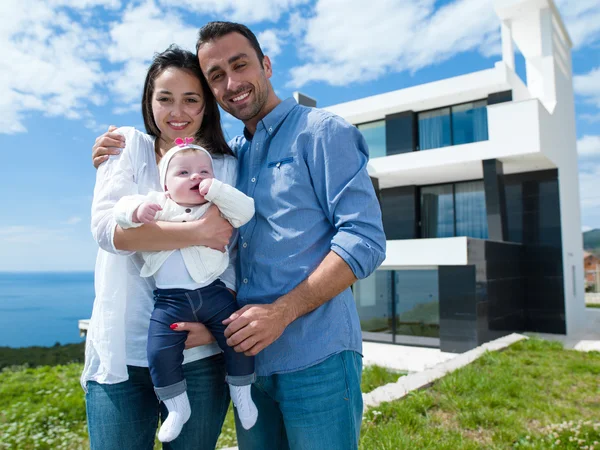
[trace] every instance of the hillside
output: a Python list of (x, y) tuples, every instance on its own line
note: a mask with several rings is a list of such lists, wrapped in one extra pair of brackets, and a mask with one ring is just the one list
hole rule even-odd
[(583, 245), (585, 250), (596, 250), (600, 249), (600, 229), (594, 229), (583, 233)]

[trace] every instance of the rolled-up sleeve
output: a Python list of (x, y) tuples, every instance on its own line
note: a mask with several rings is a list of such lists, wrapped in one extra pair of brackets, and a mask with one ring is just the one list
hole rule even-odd
[(100, 165), (97, 171), (91, 214), (91, 230), (94, 239), (102, 249), (113, 254), (128, 255), (136, 252), (117, 250), (114, 245), (114, 235), (117, 224), (114, 217), (114, 207), (121, 197), (138, 194), (138, 186), (135, 180), (135, 174), (132, 162), (131, 155), (135, 150), (137, 143), (133, 133), (127, 131), (134, 129), (119, 129), (126, 138), (127, 145), (119, 155), (111, 155), (107, 161)]
[(307, 147), (307, 161), (319, 203), (333, 226), (337, 230), (331, 241), (331, 249), (345, 261), (358, 279), (366, 278), (382, 263), (385, 257), (386, 238), (383, 229), (380, 206), (374, 188), (367, 171), (368, 151), (364, 138), (357, 129), (340, 118), (334, 116), (324, 119), (314, 136), (313, 144)]

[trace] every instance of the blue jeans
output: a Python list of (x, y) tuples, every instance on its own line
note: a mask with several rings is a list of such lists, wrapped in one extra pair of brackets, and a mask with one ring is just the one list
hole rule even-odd
[(254, 368), (254, 358), (237, 352), (227, 344), (224, 334), (226, 326), (221, 322), (239, 309), (234, 297), (222, 281), (218, 280), (208, 286), (196, 290), (178, 289), (158, 289), (154, 290), (155, 302), (148, 332), (147, 352), (150, 371), (157, 395), (160, 400), (165, 400), (183, 393), (186, 389), (186, 383), (182, 369), (183, 352), (188, 332), (173, 331), (169, 325), (178, 322), (202, 322), (213, 335), (224, 353), (227, 374), (226, 381), (233, 385), (248, 385), (255, 381)]
[[(153, 450), (159, 415), (163, 421), (168, 413), (164, 405), (159, 403), (155, 393), (148, 368), (128, 366), (129, 380), (115, 384), (101, 384), (91, 381), (87, 383), (86, 408), (90, 446), (91, 450)], [(183, 369), (187, 382), (192, 414), (178, 438), (171, 442), (162, 444), (165, 450), (214, 450), (229, 404), (229, 391), (224, 381), (225, 371), (223, 355), (219, 354), (211, 357), (185, 364)]]
[(252, 388), (252, 397), (259, 411), (257, 424), (249, 430), (245, 430), (241, 427), (236, 413), (236, 426), (239, 450), (350, 450), (358, 448), (363, 405), (360, 385), (362, 370), (362, 356), (354, 351), (345, 351), (330, 357), (318, 364), (299, 371), (258, 377)]

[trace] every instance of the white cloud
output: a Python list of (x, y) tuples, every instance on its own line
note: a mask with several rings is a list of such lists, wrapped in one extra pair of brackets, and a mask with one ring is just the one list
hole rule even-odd
[(594, 104), (600, 109), (600, 66), (583, 75), (576, 75), (574, 78), (574, 88), (576, 93), (585, 98), (589, 102)]
[(0, 46), (3, 50), (3, 57), (0, 62), (0, 132), (13, 133), (25, 131), (24, 119), (28, 111), (38, 111), (48, 116), (61, 116), (71, 119), (79, 118), (84, 114), (90, 100), (97, 104), (103, 101), (95, 92), (102, 85), (103, 75), (99, 62), (104, 42), (102, 33), (76, 22), (65, 12), (43, 3), (30, 0), (4, 0), (0, 4)]
[(132, 103), (140, 101), (145, 77), (152, 58), (154, 54), (165, 50), (169, 45), (176, 43), (181, 47), (191, 51), (195, 51), (197, 28), (188, 25), (183, 21), (181, 16), (156, 5), (153, 1), (147, 1), (142, 4), (128, 7), (122, 15), (122, 20), (111, 25), (110, 30), (111, 44), (108, 49), (108, 58), (111, 62), (124, 64), (123, 68), (108, 75), (108, 87), (122, 105), (117, 106), (119, 113), (132, 111)]
[(141, 112), (141, 106), (139, 102), (135, 102), (128, 105), (121, 106), (113, 108), (113, 113), (118, 115), (125, 114), (132, 112)]
[(582, 226), (582, 232), (586, 232), (592, 230), (593, 228), (589, 226), (584, 226), (586, 225)]
[(600, 9), (598, 0), (558, 0), (557, 5), (572, 41), (575, 49), (577, 49), (596, 41), (600, 38)]
[(259, 42), (264, 54), (270, 57), (272, 60), (281, 53), (282, 38), (282, 34), (279, 30), (270, 29), (262, 32), (257, 35), (257, 38)]
[[(432, 0), (382, 0), (375, 2), (366, 2), (362, 0), (318, 0), (311, 17), (306, 18), (290, 15), (290, 31), (304, 36), (300, 55), (304, 57), (305, 63), (292, 69), (289, 86), (297, 88), (312, 81), (323, 81), (333, 85), (345, 85), (349, 83), (369, 81), (391, 72), (414, 71), (443, 62), (462, 52), (477, 51), (487, 57), (501, 54), (500, 22), (494, 12), (492, 0), (457, 0), (435, 9), (439, 3)], [(600, 39), (600, 11), (597, 0), (559, 0), (558, 5), (576, 49)], [(344, 11), (343, 20), (340, 20), (340, 11)]]
[(595, 113), (597, 114), (582, 114), (578, 117), (590, 123), (593, 123), (600, 122), (600, 113)]
[(585, 166), (582, 166), (579, 175), (579, 180), (581, 207), (582, 223), (586, 223), (593, 228), (600, 228), (600, 164), (594, 164), (587, 162)]
[(46, 242), (49, 240), (67, 240), (68, 236), (66, 230), (57, 229), (41, 228), (30, 226), (7, 226), (3, 227), (0, 227), (0, 242), (27, 243), (27, 244), (42, 243)]
[(262, 0), (258, 1), (254, 0), (160, 0), (161, 5), (170, 7), (185, 8), (199, 13), (212, 15), (217, 20), (229, 20), (246, 24), (252, 24), (265, 21), (277, 22), (282, 14), (295, 7), (308, 3), (311, 0)]
[(594, 136), (586, 135), (577, 141), (577, 148), (578, 154), (582, 157), (587, 157), (600, 155), (600, 136)]
[(154, 53), (164, 51), (171, 43), (176, 43), (180, 46), (189, 50), (195, 51), (197, 28), (186, 24), (179, 15), (159, 7), (152, 1), (147, 1), (139, 6), (129, 6), (122, 15), (122, 21), (111, 26), (110, 33), (112, 44), (109, 49), (108, 55), (110, 62), (145, 61), (149, 61)]
[(82, 218), (78, 216), (71, 216), (73, 217), (69, 217), (64, 223), (66, 225), (73, 225), (77, 224), (82, 221)]
[(48, 4), (54, 7), (61, 6), (65, 6), (70, 8), (85, 9), (100, 6), (110, 9), (119, 9), (121, 6), (121, 2), (118, 0), (47, 0)]
[[(313, 17), (308, 19), (301, 54), (308, 62), (292, 69), (290, 86), (299, 87), (311, 81), (324, 81), (333, 85), (343, 85), (356, 81), (367, 81), (375, 79), (387, 72), (412, 71), (444, 61), (461, 52), (476, 50), (488, 55), (499, 50), (499, 22), (489, 1), (473, 0), (459, 0), (435, 10), (435, 0), (384, 0), (377, 2), (365, 2), (361, 0), (319, 0), (315, 8)], [(344, 10), (344, 19), (340, 20), (340, 10)]]

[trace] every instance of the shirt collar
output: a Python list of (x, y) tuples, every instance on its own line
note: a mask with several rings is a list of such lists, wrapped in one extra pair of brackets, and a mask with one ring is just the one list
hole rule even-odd
[[(298, 105), (293, 97), (289, 97), (280, 103), (269, 113), (261, 120), (258, 122), (256, 130), (258, 131), (263, 128), (269, 135), (273, 135), (286, 117), (291, 111), (293, 109)], [(244, 127), (243, 133), (245, 138), (250, 142), (254, 136)]]

